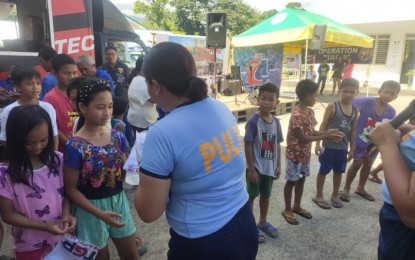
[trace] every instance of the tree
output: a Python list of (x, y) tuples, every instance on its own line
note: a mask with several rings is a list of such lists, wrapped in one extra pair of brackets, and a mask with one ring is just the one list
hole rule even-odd
[(145, 17), (145, 21), (143, 22), (144, 26), (152, 29), (167, 30), (172, 30), (174, 27), (174, 20), (173, 18), (174, 12), (170, 10), (170, 6), (171, 0), (141, 0), (135, 2), (133, 12), (137, 14), (138, 13), (142, 13)]
[(302, 10), (307, 11), (301, 6), (303, 5), (299, 2), (289, 2), (288, 4), (287, 2), (286, 8), (288, 8)]
[(173, 7), (175, 8), (175, 25), (187, 34), (190, 35), (205, 35), (206, 27), (206, 13), (208, 12), (209, 0), (201, 0), (197, 1), (191, 0), (181, 0), (179, 1), (174, 1)]
[(206, 35), (206, 16), (208, 12), (223, 12), (227, 13), (227, 30), (229, 36), (240, 34), (265, 19), (276, 13), (276, 11), (272, 10), (264, 12), (260, 12), (248, 5), (242, 0), (153, 0), (140, 0), (135, 2), (134, 13), (142, 13), (146, 18), (143, 23), (147, 28), (152, 29), (169, 30), (175, 32), (183, 32), (190, 35)]

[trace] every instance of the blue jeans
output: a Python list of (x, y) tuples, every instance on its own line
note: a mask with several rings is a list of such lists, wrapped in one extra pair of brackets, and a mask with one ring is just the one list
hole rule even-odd
[(401, 220), (395, 208), (391, 204), (384, 203), (383, 207), (382, 207), (380, 212), (379, 219), (381, 230), (379, 235), (378, 258), (380, 260), (388, 260), (415, 259), (415, 229), (412, 229), (405, 226)]
[(172, 229), (170, 229), (171, 238), (169, 242), (169, 249), (167, 256), (169, 260), (200, 260), (204, 259), (209, 260), (229, 260), (233, 259), (242, 260), (254, 260), (256, 257), (258, 249), (258, 231), (253, 214), (247, 202), (230, 221), (223, 227), (219, 230), (207, 236), (192, 239), (181, 236)]

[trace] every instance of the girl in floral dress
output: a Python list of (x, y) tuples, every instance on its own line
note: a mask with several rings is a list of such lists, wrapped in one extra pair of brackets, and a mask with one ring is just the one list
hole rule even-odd
[(123, 175), (122, 168), (126, 158), (127, 146), (125, 137), (119, 130), (109, 129), (105, 126), (112, 116), (113, 104), (110, 85), (107, 81), (103, 80), (92, 79), (78, 89), (76, 101), (77, 107), (80, 113), (79, 130), (67, 143), (64, 152), (65, 191), (74, 204), (74, 214), (79, 220), (76, 231), (79, 238), (95, 245), (100, 248), (96, 259), (109, 259), (108, 239), (111, 238), (117, 249), (120, 259), (139, 259), (135, 237), (135, 228), (126, 196), (123, 190)]

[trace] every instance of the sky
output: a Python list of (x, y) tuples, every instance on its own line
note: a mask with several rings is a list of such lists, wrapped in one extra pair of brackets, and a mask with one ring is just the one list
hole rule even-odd
[[(374, 22), (404, 20), (411, 20), (415, 19), (415, 2), (412, 0), (384, 0), (380, 1), (376, 0), (293, 0), (289, 1), (283, 0), (243, 0), (244, 2), (260, 11), (264, 11), (272, 9), (282, 10), (288, 2), (300, 2), (304, 8), (308, 11), (323, 15), (341, 23), (348, 24)], [(136, 0), (111, 0), (121, 11), (127, 14), (132, 14), (133, 4)]]

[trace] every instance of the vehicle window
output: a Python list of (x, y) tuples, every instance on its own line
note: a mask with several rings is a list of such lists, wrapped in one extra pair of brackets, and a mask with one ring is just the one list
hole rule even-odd
[(10, 1), (0, 0), (0, 31), (2, 32), (0, 35), (0, 51), (34, 52), (38, 52), (42, 47), (49, 43), (50, 39), (46, 24), (47, 22), (46, 0), (31, 0), (30, 4), (22, 0), (14, 0)]

